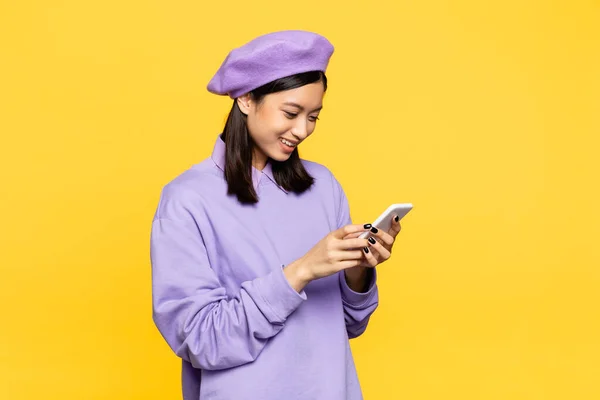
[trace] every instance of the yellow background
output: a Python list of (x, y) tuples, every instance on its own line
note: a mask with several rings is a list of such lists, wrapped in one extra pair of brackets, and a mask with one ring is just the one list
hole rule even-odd
[(405, 218), (392, 260), (379, 268), (381, 304), (364, 336), (352, 342), (365, 399), (600, 399), (600, 221), (598, 188), (600, 139), (600, 3), (596, 1), (469, 1), (269, 2), (133, 1), (2, 1), (0, 5), (0, 207), (0, 399), (174, 399), (180, 396), (179, 364), (151, 321), (149, 230), (161, 187), (189, 166), (208, 157), (232, 101), (207, 93), (205, 86), (230, 49), (268, 31), (297, 28), (319, 31), (337, 46), (328, 71), (330, 86), (317, 130), (301, 150), (302, 157), (325, 163), (343, 183), (356, 222), (370, 222), (391, 202), (413, 202), (416, 208)]

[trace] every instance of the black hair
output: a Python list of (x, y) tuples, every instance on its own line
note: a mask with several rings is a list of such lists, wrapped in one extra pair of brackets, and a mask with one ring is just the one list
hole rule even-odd
[[(248, 131), (247, 124), (247, 116), (240, 110), (235, 98), (232, 107), (226, 121), (222, 136), (225, 143), (225, 176), (228, 186), (228, 194), (237, 196), (238, 201), (244, 204), (254, 204), (258, 202), (258, 197), (254, 188), (252, 178), (252, 163), (253, 151), (255, 144)], [(297, 147), (286, 161), (281, 162), (270, 159), (274, 178), (279, 185), (286, 190), (299, 194), (309, 189), (314, 182), (314, 178), (309, 175), (301, 162)], [(327, 79), (324, 73), (320, 71), (311, 71), (282, 78), (266, 84), (250, 92), (251, 98), (259, 105), (263, 98), (268, 94), (292, 89), (316, 82), (321, 81), (327, 91)]]

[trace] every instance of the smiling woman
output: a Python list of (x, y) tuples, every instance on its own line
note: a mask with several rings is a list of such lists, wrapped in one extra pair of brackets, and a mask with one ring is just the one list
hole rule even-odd
[[(208, 86), (209, 91), (231, 97), (234, 101), (223, 131), (216, 139), (212, 156), (181, 174), (163, 188), (153, 223), (151, 245), (154, 321), (171, 348), (182, 360), (183, 399), (288, 399), (356, 400), (363, 397), (348, 340), (362, 334), (378, 304), (377, 278), (374, 267), (389, 258), (394, 238), (401, 229), (397, 221), (388, 232), (372, 228), (370, 224), (352, 224), (348, 202), (340, 184), (326, 167), (300, 158), (297, 148), (315, 129), (327, 85), (325, 70), (334, 47), (323, 36), (304, 31), (283, 31), (262, 36), (231, 52)], [(357, 237), (368, 231), (372, 239)]]

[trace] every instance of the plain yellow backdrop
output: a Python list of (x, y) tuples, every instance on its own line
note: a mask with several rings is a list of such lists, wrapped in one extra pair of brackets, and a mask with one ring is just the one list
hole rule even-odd
[(370, 222), (391, 202), (413, 202), (416, 208), (405, 218), (392, 260), (379, 268), (381, 302), (365, 335), (351, 342), (365, 399), (600, 399), (600, 198), (598, 194), (600, 135), (600, 3), (596, 1), (455, 1), (285, 2), (115, 1), (4, 1), (0, 2), (0, 244), (0, 399), (180, 399), (179, 361), (160, 336), (151, 319), (149, 232), (160, 189), (180, 172), (209, 156), (232, 100), (207, 93), (206, 85), (230, 49), (262, 33), (283, 29), (309, 29), (327, 36), (336, 47), (328, 72), (330, 85), (317, 131), (301, 148), (302, 157), (326, 164), (344, 185), (355, 222)]

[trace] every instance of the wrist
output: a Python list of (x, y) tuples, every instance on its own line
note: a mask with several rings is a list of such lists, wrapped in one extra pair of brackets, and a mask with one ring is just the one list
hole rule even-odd
[(302, 259), (298, 259), (284, 268), (284, 274), (290, 284), (297, 292), (301, 292), (306, 285), (312, 280), (309, 272), (304, 263)]
[(367, 285), (368, 271), (367, 267), (361, 266), (357, 266), (355, 267), (349, 268), (344, 271), (345, 277), (346, 282), (351, 289), (356, 292), (364, 292)]
[(351, 279), (360, 278), (366, 276), (367, 272), (367, 267), (360, 265), (358, 266), (352, 267), (344, 270), (345, 273), (347, 278)]

